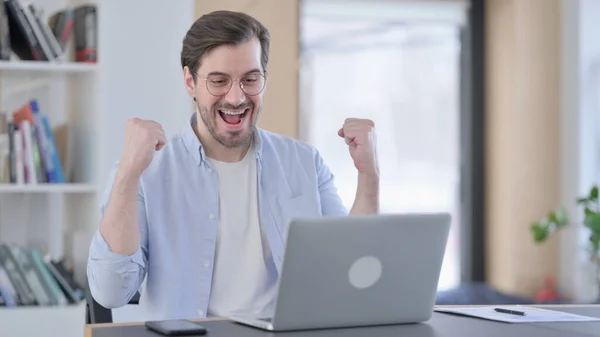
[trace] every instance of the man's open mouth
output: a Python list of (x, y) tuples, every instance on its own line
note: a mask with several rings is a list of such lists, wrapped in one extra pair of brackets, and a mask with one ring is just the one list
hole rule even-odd
[(249, 112), (250, 112), (250, 108), (247, 108), (243, 110), (229, 110), (219, 109), (218, 112), (221, 117), (227, 124), (234, 125), (240, 124), (244, 119)]

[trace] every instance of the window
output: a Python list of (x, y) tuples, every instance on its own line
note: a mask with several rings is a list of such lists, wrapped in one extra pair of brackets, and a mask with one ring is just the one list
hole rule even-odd
[(335, 176), (340, 195), (347, 208), (351, 207), (356, 189), (356, 172), (345, 144), (336, 134), (347, 117), (369, 118), (375, 121), (381, 174), (381, 210), (386, 213), (448, 211), (454, 216), (439, 284), (440, 290), (456, 286), (460, 280), (460, 213), (460, 33), (461, 17), (465, 10), (452, 1), (419, 3), (404, 1), (397, 2), (355, 1), (304, 1), (301, 13), (300, 137), (317, 147)]

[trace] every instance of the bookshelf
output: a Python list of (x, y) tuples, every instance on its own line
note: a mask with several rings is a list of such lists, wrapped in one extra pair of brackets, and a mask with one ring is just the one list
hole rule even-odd
[[(98, 195), (101, 190), (98, 183), (99, 140), (96, 126), (100, 115), (98, 63), (77, 62), (75, 55), (75, 25), (73, 30), (63, 50), (64, 56), (55, 60), (22, 60), (13, 49), (9, 60), (0, 60), (0, 111), (4, 116), (4, 125), (0, 135), (0, 154), (3, 158), (0, 179), (0, 243), (24, 248), (27, 252), (36, 248), (45, 259), (65, 260), (65, 266), (76, 271), (75, 280), (83, 287), (87, 254), (82, 254), (89, 243), (90, 234), (98, 220)], [(31, 100), (35, 101), (41, 115), (45, 116), (50, 127), (53, 137), (45, 137), (46, 142), (53, 143), (65, 180), (47, 181), (50, 176), (45, 168), (46, 162), (53, 162), (47, 154), (48, 146), (44, 146), (37, 132), (44, 129), (43, 124), (35, 125), (39, 119), (34, 112), (31, 127), (31, 140), (37, 143), (38, 159), (37, 164), (42, 168), (37, 175), (37, 181), (31, 181), (27, 176), (36, 175), (35, 170), (29, 171), (23, 165), (24, 177), (20, 182), (11, 181), (6, 172), (6, 144), (10, 136), (6, 126), (8, 122), (19, 124), (17, 128), (24, 132), (15, 112), (30, 104)], [(72, 303), (45, 305), (22, 305), (14, 307), (0, 306), (0, 324), (3, 328), (3, 335), (41, 334), (48, 335), (48, 329), (53, 329), (57, 336), (78, 336), (83, 330), (85, 302), (79, 298)], [(54, 0), (18, 1), (26, 8), (30, 2), (42, 11), (41, 18), (42, 23), (47, 23), (50, 16), (58, 11), (83, 5), (99, 5), (94, 1)], [(31, 288), (35, 287), (25, 280)]]
[[(0, 322), (2, 322), (2, 336), (11, 337), (30, 336), (83, 337), (83, 324), (72, 324), (78, 322), (84, 322), (85, 318), (85, 302), (80, 304), (58, 309), (50, 307), (0, 308)], [(19, 324), (18, 329), (11, 329), (11, 323), (14, 324)]]
[(25, 184), (21, 185), (17, 184), (0, 184), (0, 194), (17, 193), (53, 193), (76, 194), (92, 194), (96, 193), (96, 186), (89, 184), (70, 183), (68, 184), (43, 184), (29, 185)]
[[(90, 240), (99, 223), (99, 206), (110, 169), (120, 155), (124, 138), (125, 121), (132, 117), (152, 119), (162, 124), (168, 136), (178, 130), (190, 112), (191, 103), (184, 89), (179, 59), (182, 38), (194, 19), (194, 0), (163, 1), (150, 4), (145, 0), (110, 1), (50, 0), (29, 0), (41, 7), (47, 15), (65, 7), (91, 3), (97, 6), (98, 62), (94, 64), (74, 62), (74, 44), (67, 45), (68, 58), (61, 62), (20, 61), (16, 60), (0, 61), (0, 111), (13, 111), (33, 96), (37, 99), (40, 109), (46, 115), (53, 128), (68, 125), (66, 146), (68, 182), (63, 184), (40, 183), (36, 185), (0, 183), (0, 242), (14, 242), (39, 249), (41, 253), (64, 257), (74, 269), (75, 279), (83, 284), (86, 280), (86, 268)], [(80, 303), (75, 305), (55, 306), (0, 307), (1, 336), (39, 336), (83, 337), (85, 306)], [(136, 306), (113, 310), (115, 321), (140, 321)], [(156, 25), (156, 17), (165, 24)]]
[(97, 68), (97, 64), (92, 64), (72, 62), (59, 62), (37, 61), (0, 61), (0, 73), (7, 74), (11, 73), (14, 75), (25, 73), (91, 73), (95, 72)]

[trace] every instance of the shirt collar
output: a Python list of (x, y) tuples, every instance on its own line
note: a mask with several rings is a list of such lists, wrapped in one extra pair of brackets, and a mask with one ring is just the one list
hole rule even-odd
[[(205, 150), (195, 133), (193, 127), (197, 120), (197, 116), (194, 112), (187, 121), (183, 128), (182, 134), (182, 138), (185, 146), (188, 151), (194, 159), (197, 165), (200, 165), (206, 158)], [(256, 158), (261, 159), (263, 142), (262, 135), (262, 130), (256, 126), (254, 134), (254, 142), (253, 140), (255, 154)]]

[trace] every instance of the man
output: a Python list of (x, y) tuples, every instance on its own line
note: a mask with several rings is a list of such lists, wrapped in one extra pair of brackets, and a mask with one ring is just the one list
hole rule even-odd
[[(247, 315), (264, 316), (272, 311), (275, 298), (275, 287), (281, 265), (288, 222), (295, 217), (334, 216), (348, 215), (336, 191), (331, 173), (316, 150), (310, 145), (256, 127), (266, 87), (269, 49), (269, 32), (260, 22), (242, 13), (218, 11), (203, 16), (192, 25), (184, 39), (181, 55), (185, 87), (196, 106), (196, 110), (181, 131), (167, 140), (160, 125), (153, 121), (134, 119), (127, 121), (123, 154), (111, 175), (101, 209), (103, 217), (91, 244), (88, 265), (88, 280), (93, 297), (103, 306), (113, 308), (124, 306), (145, 282), (140, 300), (146, 319), (193, 318), (209, 316)], [(347, 119), (336, 134), (345, 141), (357, 169), (358, 187), (350, 214), (378, 213), (379, 174), (375, 148), (374, 123), (368, 120)]]

